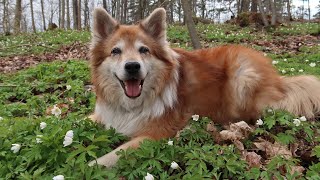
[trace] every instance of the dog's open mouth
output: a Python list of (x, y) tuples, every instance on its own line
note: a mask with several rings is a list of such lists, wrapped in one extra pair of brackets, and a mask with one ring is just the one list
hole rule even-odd
[(127, 97), (132, 98), (136, 98), (140, 96), (142, 91), (144, 80), (135, 79), (121, 80), (116, 76), (118, 80), (119, 80), (122, 87)]

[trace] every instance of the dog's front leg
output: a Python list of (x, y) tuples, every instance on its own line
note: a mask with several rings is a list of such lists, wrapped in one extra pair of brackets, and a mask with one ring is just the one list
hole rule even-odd
[(129, 147), (133, 148), (137, 148), (142, 141), (146, 139), (151, 139), (150, 137), (144, 136), (140, 136), (142, 137), (138, 137), (134, 138), (128, 142), (120, 146), (114, 150), (107, 154), (97, 159), (90, 162), (89, 165), (89, 166), (93, 166), (95, 164), (103, 165), (107, 167), (108, 168), (113, 167), (117, 162), (119, 158), (119, 156), (115, 153), (121, 150), (125, 150), (129, 148)]

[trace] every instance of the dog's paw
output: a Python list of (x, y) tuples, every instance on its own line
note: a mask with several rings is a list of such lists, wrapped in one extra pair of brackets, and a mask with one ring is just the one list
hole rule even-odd
[(90, 166), (94, 166), (95, 164), (102, 165), (108, 168), (110, 168), (114, 166), (117, 162), (119, 158), (118, 155), (117, 156), (115, 152), (111, 152), (97, 159), (90, 162), (89, 163), (88, 165)]

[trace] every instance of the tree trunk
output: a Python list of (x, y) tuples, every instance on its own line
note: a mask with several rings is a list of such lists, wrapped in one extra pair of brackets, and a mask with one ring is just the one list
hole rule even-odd
[(171, 24), (174, 23), (174, 1), (170, 1), (169, 7), (170, 9), (169, 23)]
[(32, 28), (34, 33), (36, 33), (36, 28), (34, 18), (33, 4), (33, 0), (30, 0), (30, 6), (31, 14)]
[(203, 18), (204, 20), (205, 16), (206, 6), (206, 1), (205, 0), (201, 0), (201, 18)]
[(294, 20), (292, 18), (291, 12), (291, 9), (290, 0), (287, 0), (287, 10), (288, 20), (290, 21)]
[(44, 32), (46, 29), (46, 25), (44, 11), (44, 4), (43, 0), (39, 1), (41, 2), (41, 12), (42, 16), (43, 28)]
[(250, 0), (242, 0), (241, 6), (241, 10), (239, 11), (244, 12), (249, 12), (250, 2)]
[(269, 26), (268, 20), (264, 11), (264, 8), (262, 4), (261, 0), (257, 0), (257, 5), (258, 3), (259, 10), (261, 14), (264, 25), (267, 27)]
[(61, 13), (62, 15), (61, 11), (62, 7), (61, 9), (61, 0), (59, 0), (58, 3), (58, 25), (60, 29), (61, 27)]
[(179, 0), (177, 1), (178, 5), (178, 18), (180, 24), (181, 22), (181, 18), (182, 20), (181, 16), (182, 12), (181, 14), (181, 0)]
[(7, 0), (3, 0), (2, 2), (3, 6), (3, 20), (2, 18), (3, 22), (3, 30), (4, 34), (9, 34), (10, 30), (8, 22), (8, 4)]
[(61, 27), (60, 28), (64, 29), (65, 27), (65, 0), (61, 0)]
[(22, 11), (21, 0), (16, 0), (15, 11), (14, 26), (14, 34), (16, 34), (20, 33), (20, 32), (21, 28), (20, 30), (21, 21)]
[(77, 22), (78, 28), (76, 29), (81, 30), (81, 0), (78, 0), (78, 4), (77, 8), (78, 6), (77, 14), (78, 12), (77, 18)]
[(270, 0), (272, 15), (271, 22), (271, 26), (275, 26), (276, 24), (277, 17), (276, 10), (276, 3), (275, 5), (276, 1), (272, 0)]
[(103, 8), (107, 11), (108, 11), (107, 8), (107, 4), (106, 0), (103, 0)]
[(67, 23), (66, 26), (67, 24), (67, 29), (70, 29), (71, 24), (70, 15), (70, 7), (69, 0), (66, 0), (66, 4), (67, 8), (66, 6), (67, 10)]
[(310, 0), (308, 0), (308, 15), (309, 21), (311, 19), (311, 15), (310, 6)]
[(189, 33), (194, 49), (200, 49), (201, 47), (200, 41), (196, 31), (195, 25), (192, 18), (193, 16), (191, 8), (188, 0), (181, 0), (182, 6), (184, 13), (184, 18), (185, 18)]
[(77, 0), (72, 0), (73, 8), (73, 29), (77, 29), (78, 27), (78, 11), (77, 13), (78, 9), (78, 5), (77, 7), (78, 4)]
[(84, 0), (84, 25), (86, 29), (89, 29), (89, 13), (88, 0)]
[(128, 4), (128, 1), (126, 0), (124, 0), (123, 5), (123, 16), (122, 23), (125, 24), (127, 23), (127, 14), (128, 6), (127, 8)]
[(257, 0), (252, 0), (251, 7), (251, 12), (257, 12), (257, 6), (258, 8), (257, 4)]

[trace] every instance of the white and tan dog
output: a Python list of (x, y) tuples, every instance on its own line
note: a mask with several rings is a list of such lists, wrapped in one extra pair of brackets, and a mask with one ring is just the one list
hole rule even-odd
[(192, 51), (187, 51), (180, 49), (171, 49), (166, 39), (166, 14), (164, 9), (158, 8), (148, 17), (136, 25), (121, 25), (115, 20), (102, 8), (97, 8), (94, 12), (94, 23), (90, 62), (91, 62), (92, 81), (96, 88), (97, 100), (93, 120), (103, 124), (108, 128), (113, 127), (119, 132), (131, 137), (132, 139), (111, 152), (90, 163), (90, 165), (97, 163), (111, 168), (118, 160), (117, 151), (131, 147), (138, 147), (140, 142), (145, 139), (158, 139), (171, 137), (184, 127), (192, 114), (211, 117), (215, 123), (225, 124), (242, 120), (249, 122), (255, 122), (264, 108), (269, 107), (284, 109), (298, 115), (304, 115), (312, 119), (320, 110), (320, 81), (312, 76), (280, 77), (268, 59), (258, 52), (241, 46), (224, 46), (215, 48)]

